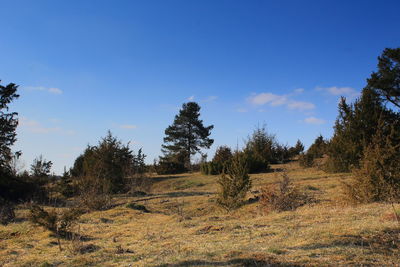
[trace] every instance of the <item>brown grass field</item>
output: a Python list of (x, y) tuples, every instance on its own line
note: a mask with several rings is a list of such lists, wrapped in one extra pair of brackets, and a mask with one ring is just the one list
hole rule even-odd
[[(303, 169), (294, 162), (289, 164), (273, 166), (275, 171), (271, 173), (252, 175), (253, 191), (257, 191), (265, 184), (277, 182), (281, 176), (282, 169), (286, 169), (290, 178), (302, 189), (313, 195), (317, 202), (289, 212), (263, 212), (258, 203), (250, 203), (231, 213), (227, 213), (214, 203), (218, 189), (217, 176), (204, 176), (198, 173), (169, 176), (155, 176), (151, 194), (141, 197), (130, 197), (126, 195), (119, 195), (114, 198), (114, 208), (108, 210), (83, 214), (75, 230), (86, 237), (81, 241), (61, 240), (61, 251), (54, 236), (50, 232), (27, 221), (27, 210), (22, 206), (17, 209), (17, 221), (6, 226), (0, 226), (0, 266), (265, 266), (400, 266), (400, 228), (391, 205), (379, 203), (356, 206), (345, 206), (342, 200), (341, 182), (350, 178), (349, 174), (329, 174), (313, 168)], [(126, 205), (133, 202), (144, 205), (150, 213), (130, 209)], [(253, 193), (249, 193), (248, 198), (253, 197)]]

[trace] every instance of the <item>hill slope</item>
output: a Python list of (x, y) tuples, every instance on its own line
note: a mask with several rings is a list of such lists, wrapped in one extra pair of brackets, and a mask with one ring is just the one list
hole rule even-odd
[[(60, 241), (63, 249), (60, 253), (56, 240), (49, 232), (26, 221), (27, 210), (21, 208), (17, 210), (18, 222), (5, 226), (0, 226), (0, 266), (194, 266), (276, 266), (399, 265), (400, 245), (400, 232), (398, 223), (394, 220), (392, 207), (387, 204), (371, 204), (354, 207), (341, 205), (340, 182), (349, 178), (349, 174), (328, 174), (315, 169), (300, 169), (296, 162), (284, 165), (275, 165), (273, 173), (252, 175), (253, 193), (265, 184), (278, 182), (283, 168), (292, 180), (301, 188), (314, 196), (317, 202), (300, 208), (295, 211), (276, 213), (264, 213), (257, 202), (249, 204), (234, 212), (228, 214), (215, 205), (215, 199), (218, 188), (216, 176), (203, 176), (198, 173), (155, 177), (152, 193), (143, 197), (115, 196), (115, 208), (105, 211), (88, 213), (81, 217), (77, 231), (87, 237), (81, 241)], [(127, 207), (128, 202), (144, 205), (150, 212), (134, 210)]]

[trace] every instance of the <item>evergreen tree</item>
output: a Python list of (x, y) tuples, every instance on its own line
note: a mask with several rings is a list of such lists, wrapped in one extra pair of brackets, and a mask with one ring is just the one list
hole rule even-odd
[(164, 144), (162, 146), (162, 150), (164, 154), (164, 161), (179, 156), (178, 162), (183, 163), (189, 170), (191, 163), (191, 156), (196, 154), (202, 148), (208, 149), (213, 144), (214, 140), (209, 138), (214, 125), (206, 126), (203, 125), (203, 121), (199, 119), (200, 113), (200, 106), (195, 102), (189, 102), (183, 104), (182, 108), (175, 117), (173, 124), (168, 127), (165, 131)]
[[(115, 193), (121, 191), (124, 185), (124, 179), (133, 171), (135, 164), (135, 157), (132, 150), (130, 149), (129, 144), (123, 145), (121, 141), (114, 137), (110, 131), (109, 131), (106, 137), (101, 140), (97, 146), (88, 146), (83, 154), (77, 158), (74, 164), (74, 167), (71, 171), (72, 174), (85, 179), (93, 179), (99, 186), (98, 190), (105, 193)], [(140, 162), (144, 159), (144, 155), (140, 152)]]
[(371, 77), (367, 81), (369, 87), (374, 90), (385, 100), (390, 102), (394, 105), (400, 108), (400, 48), (390, 49), (391, 48), (386, 48), (378, 59), (378, 71), (372, 73)]
[(269, 170), (269, 164), (274, 161), (274, 148), (278, 145), (274, 134), (269, 134), (267, 130), (265, 125), (256, 128), (248, 139), (245, 145), (244, 152), (245, 156), (247, 160), (247, 166), (250, 173), (264, 172)]
[[(17, 112), (9, 112), (9, 104), (20, 96), (16, 93), (18, 86), (12, 83), (8, 84), (9, 85), (4, 86), (0, 84), (0, 167), (2, 172), (10, 172), (11, 168), (10, 163), (14, 156), (11, 150), (11, 146), (16, 142), (16, 130), (18, 123)], [(17, 155), (21, 154), (18, 151)]]
[(50, 175), (51, 169), (53, 163), (50, 161), (46, 161), (41, 154), (38, 158), (34, 159), (33, 163), (31, 166), (31, 174), (33, 177), (42, 178), (48, 177)]
[(349, 184), (345, 184), (346, 193), (352, 202), (359, 203), (365, 203), (377, 201), (381, 201), (396, 202), (400, 201), (400, 120), (387, 120), (382, 116), (379, 121), (377, 131), (373, 138), (372, 142), (365, 147), (363, 156), (361, 162), (361, 168), (353, 170), (353, 179)]
[(226, 173), (223, 173), (218, 181), (220, 185), (220, 189), (219, 196), (217, 200), (218, 204), (227, 210), (231, 210), (240, 207), (243, 203), (247, 193), (251, 187), (251, 180), (248, 174), (247, 161), (244, 153), (236, 151), (227, 169)]
[(371, 143), (372, 139), (376, 132), (378, 127), (378, 122), (381, 116), (386, 120), (395, 115), (386, 108), (378, 94), (373, 90), (367, 87), (362, 90), (361, 97), (356, 100), (353, 104), (347, 104), (344, 97), (339, 104), (339, 114), (334, 127), (335, 132), (329, 143), (327, 153), (329, 157), (326, 167), (328, 171), (337, 172), (347, 172), (353, 167), (357, 168), (363, 155), (364, 149)]

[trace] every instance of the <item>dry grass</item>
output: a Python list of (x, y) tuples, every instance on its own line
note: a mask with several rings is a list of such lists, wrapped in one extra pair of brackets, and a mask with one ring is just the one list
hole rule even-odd
[[(342, 205), (340, 188), (341, 180), (349, 179), (348, 174), (328, 174), (312, 168), (303, 170), (295, 163), (273, 166), (276, 173), (252, 175), (253, 183), (252, 194), (266, 184), (279, 182), (280, 177), (279, 173), (283, 167), (294, 183), (314, 196), (319, 202), (288, 212), (263, 214), (257, 202), (249, 204), (231, 213), (227, 213), (214, 204), (218, 188), (216, 176), (203, 176), (198, 173), (155, 177), (152, 194), (141, 197), (115, 196), (114, 208), (104, 211), (91, 212), (82, 216), (79, 221), (79, 233), (84, 237), (78, 241), (61, 240), (63, 251), (59, 251), (57, 240), (50, 232), (32, 225), (26, 220), (27, 212), (22, 206), (16, 211), (17, 221), (6, 226), (0, 226), (0, 266), (263, 266), (288, 266), (391, 265), (399, 266), (400, 242), (400, 233), (399, 226), (392, 215), (394, 209), (389, 205), (376, 203), (354, 207)], [(127, 203), (136, 203), (144, 206), (151, 212), (147, 213), (128, 208)], [(254, 197), (249, 193), (248, 198)]]

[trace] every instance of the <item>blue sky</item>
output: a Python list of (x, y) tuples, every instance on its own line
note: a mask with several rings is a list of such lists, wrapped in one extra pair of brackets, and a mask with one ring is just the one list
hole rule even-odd
[(97, 0), (75, 1), (29, 1), (1, 1), (0, 62), (0, 77), (3, 85), (12, 82), (20, 85), (20, 98), (11, 107), (19, 113), (18, 141), (14, 148), (23, 151), (22, 161), (28, 168), (34, 158), (40, 154), (54, 162), (54, 172), (60, 173), (65, 165), (68, 169), (88, 144), (96, 144), (108, 129), (125, 142), (131, 141), (134, 151), (142, 147), (149, 163), (159, 156), (165, 128), (172, 122), (182, 103), (192, 99), (202, 106), (202, 118), (206, 125), (214, 124), (212, 135), (216, 142), (208, 152), (210, 157), (217, 146), (225, 144), (234, 147), (250, 134), (256, 125), (265, 123), (281, 142), (293, 145), (299, 137), (308, 147), (319, 133), (330, 138), (340, 95), (353, 99), (365, 85), (366, 79), (376, 67), (377, 58), (385, 47), (399, 47), (400, 41), (399, 1), (238, 1), (230, 0), (172, 1), (101, 1)]

